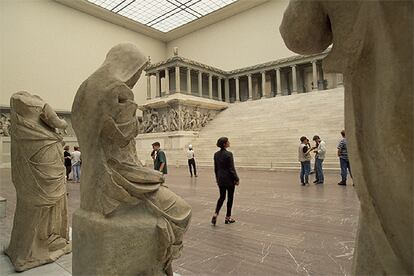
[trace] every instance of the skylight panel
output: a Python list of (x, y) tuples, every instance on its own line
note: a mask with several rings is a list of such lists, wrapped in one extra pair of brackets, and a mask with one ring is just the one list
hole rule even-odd
[(198, 18), (184, 11), (181, 11), (160, 21), (153, 25), (150, 26), (154, 28), (160, 30), (164, 32), (167, 32), (194, 20)]
[(110, 11), (125, 17), (163, 32), (167, 32), (193, 21), (237, 1), (238, 0), (85, 0)]

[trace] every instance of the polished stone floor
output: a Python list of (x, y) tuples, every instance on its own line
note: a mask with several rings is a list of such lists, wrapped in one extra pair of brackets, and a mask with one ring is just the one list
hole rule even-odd
[[(190, 203), (193, 208), (193, 216), (190, 228), (184, 239), (184, 249), (182, 257), (174, 262), (174, 273), (184, 275), (350, 275), (351, 269), (359, 206), (358, 200), (353, 187), (336, 185), (339, 179), (338, 173), (327, 174), (325, 184), (300, 187), (297, 173), (245, 170), (239, 170), (240, 185), (236, 190), (233, 214), (237, 222), (230, 225), (224, 225), (225, 205), (215, 228), (209, 224), (218, 196), (218, 191), (211, 168), (200, 168), (198, 178), (190, 178), (186, 169), (170, 167), (167, 182), (170, 188)], [(0, 219), (0, 245), (3, 252), (9, 241), (15, 202), (15, 191), (10, 179), (10, 169), (0, 169), (0, 196), (7, 198), (7, 217)], [(71, 275), (71, 254), (61, 257), (56, 263), (39, 267), (20, 274), (21, 275)], [(68, 182), (69, 198), (69, 210), (71, 214), (79, 205), (79, 183)], [(0, 254), (0, 275), (9, 275), (14, 274), (7, 256)]]

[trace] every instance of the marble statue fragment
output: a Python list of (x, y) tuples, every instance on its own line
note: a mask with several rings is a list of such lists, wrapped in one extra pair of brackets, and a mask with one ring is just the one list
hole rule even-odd
[(324, 61), (324, 71), (343, 73), (345, 90), (345, 124), (349, 146), (350, 163), (352, 168), (356, 190), (360, 200), (361, 208), (353, 270), (354, 275), (414, 275), (413, 234), (413, 155), (414, 151), (413, 136), (413, 51), (414, 5), (412, 1), (382, 1), (378, 0), (366, 1), (291, 1), (284, 15), (280, 30), (286, 44), (290, 49), (301, 54), (312, 54), (322, 51), (333, 42), (332, 50)]
[(5, 114), (1, 113), (3, 114), (0, 114), (0, 136), (6, 136), (6, 137), (10, 136), (11, 122), (10, 117)]
[(11, 112), (11, 157), (12, 179), (17, 195), (17, 201), (10, 244), (4, 253), (10, 257), (16, 271), (22, 271), (54, 261), (64, 254), (71, 252), (68, 230), (65, 170), (63, 159), (62, 137), (56, 130), (66, 128), (67, 124), (64, 120), (59, 118), (52, 108), (38, 96), (24, 91), (13, 94), (10, 100)]
[[(135, 140), (139, 130), (138, 120), (136, 115), (137, 105), (134, 100), (133, 88), (147, 64), (147, 60), (134, 44), (124, 43), (113, 47), (108, 53), (104, 62), (79, 88), (72, 107), (72, 123), (82, 151), (82, 166), (81, 207), (73, 214), (73, 275), (172, 275), (171, 262), (180, 256), (183, 244), (183, 236), (188, 227), (191, 215), (191, 208), (184, 200), (174, 193), (165, 185), (162, 173), (142, 166), (136, 153)], [(158, 121), (161, 117), (155, 112), (149, 112), (145, 116), (156, 123), (144, 126), (147, 132), (159, 127), (168, 127), (166, 120)]]

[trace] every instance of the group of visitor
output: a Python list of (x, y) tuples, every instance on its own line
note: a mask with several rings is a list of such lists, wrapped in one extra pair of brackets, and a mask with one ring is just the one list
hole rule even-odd
[[(218, 215), (227, 195), (227, 209), (224, 224), (230, 224), (236, 222), (231, 216), (235, 187), (239, 185), (239, 178), (235, 170), (233, 154), (226, 149), (231, 146), (228, 137), (220, 137), (215, 145), (221, 149), (214, 154), (214, 169), (216, 180), (219, 190), (220, 195), (216, 205), (215, 211), (211, 220), (212, 225), (216, 225)], [(314, 146), (311, 145), (309, 139), (305, 136), (301, 137), (298, 151), (299, 159), (301, 164), (300, 177), (301, 185), (306, 186), (309, 182), (309, 176), (311, 172), (311, 162), (312, 158), (311, 153), (315, 154), (315, 165), (314, 163), (315, 179), (314, 184), (324, 184), (323, 162), (326, 155), (326, 143), (317, 135), (313, 135)], [(348, 170), (352, 178), (347, 149), (347, 144), (344, 130), (341, 131), (342, 138), (337, 147), (337, 154), (340, 160), (341, 174), (341, 180), (337, 185), (346, 185), (347, 176)], [(154, 162), (154, 169), (167, 175), (167, 161), (165, 153), (160, 148), (160, 143), (156, 142), (152, 144), (153, 149), (151, 156)], [(197, 177), (195, 158), (195, 154), (192, 145), (189, 145), (187, 152), (188, 165), (191, 178), (193, 174)]]
[(73, 180), (73, 181), (80, 183), (81, 169), (81, 153), (78, 146), (74, 146), (74, 150), (73, 152), (69, 152), (70, 148), (69, 146), (65, 146), (64, 149), (64, 162), (66, 169), (66, 177), (67, 181), (68, 181), (72, 180), (72, 179), (69, 178), (71, 171), (73, 176)]
[[(300, 139), (300, 144), (298, 150), (298, 158), (301, 164), (300, 177), (301, 185), (304, 186), (309, 184), (309, 176), (311, 172), (311, 153), (315, 153), (315, 162), (314, 166), (315, 176), (315, 181), (312, 183), (319, 184), (323, 184), (324, 182), (323, 162), (325, 158), (326, 152), (326, 143), (317, 135), (315, 135), (312, 140), (315, 142), (315, 146), (311, 146), (307, 137), (303, 135)], [(337, 185), (346, 185), (347, 176), (348, 170), (352, 178), (352, 176), (348, 157), (347, 148), (347, 144), (345, 136), (345, 132), (343, 129), (341, 132), (342, 138), (337, 147), (337, 154), (339, 158), (340, 162), (341, 172), (341, 180)]]
[(298, 150), (299, 160), (301, 164), (300, 179), (302, 186), (309, 184), (309, 177), (311, 169), (311, 153), (315, 153), (315, 161), (314, 170), (316, 174), (315, 181), (312, 183), (319, 184), (324, 184), (324, 178), (323, 169), (322, 165), (325, 158), (326, 150), (326, 144), (317, 134), (313, 138), (314, 143), (315, 141), (315, 146), (311, 146), (309, 140), (305, 135), (300, 138), (301, 143)]

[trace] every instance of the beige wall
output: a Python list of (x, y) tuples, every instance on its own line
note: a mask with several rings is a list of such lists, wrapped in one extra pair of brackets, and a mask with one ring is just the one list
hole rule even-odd
[[(20, 90), (26, 90), (32, 93), (40, 95), (56, 109), (70, 110), (74, 96), (79, 86), (103, 61), (108, 50), (113, 46), (121, 42), (130, 42), (134, 43), (155, 62), (165, 59), (166, 43), (148, 37), (67, 7), (51, 0), (0, 0), (0, 105), (8, 106), (11, 94)], [(142, 76), (134, 91), (137, 102), (142, 102), (146, 97), (146, 76)]]
[(285, 45), (279, 32), (279, 26), (281, 22), (284, 11), (288, 4), (288, 0), (273, 0), (266, 3), (199, 30), (167, 43), (167, 55), (172, 56), (172, 47), (179, 47), (179, 55), (205, 63), (226, 70), (230, 70), (266, 62), (294, 55)]

